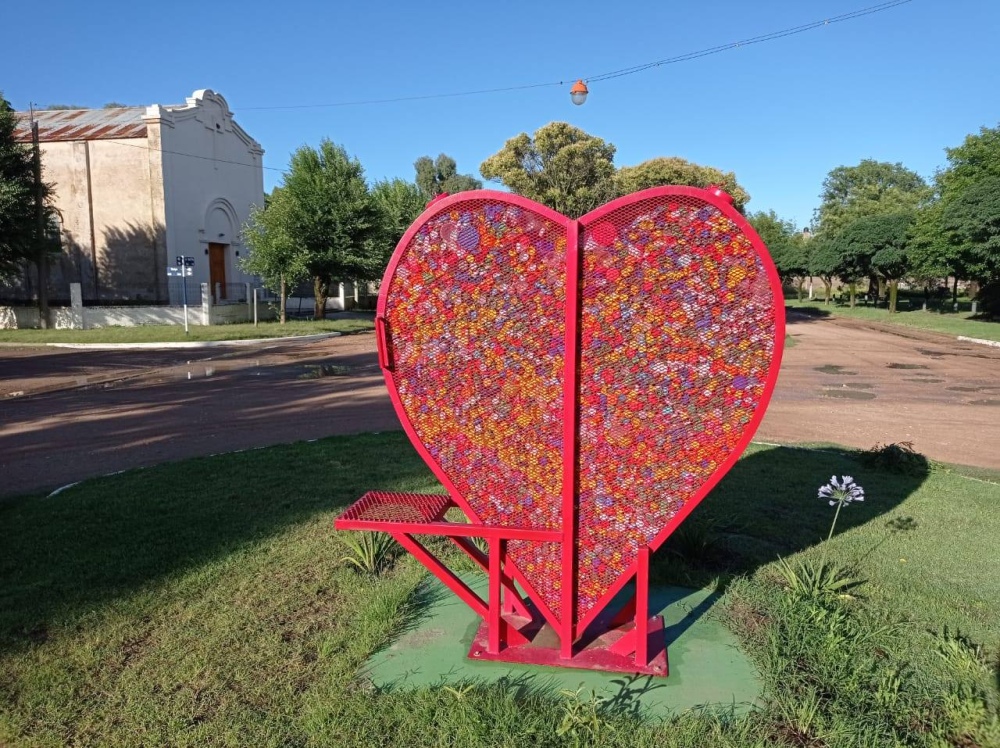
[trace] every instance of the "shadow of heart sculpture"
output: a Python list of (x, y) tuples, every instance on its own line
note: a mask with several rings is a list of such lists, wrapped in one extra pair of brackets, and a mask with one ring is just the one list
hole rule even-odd
[[(663, 186), (628, 195), (574, 220), (525, 198), (491, 191), (464, 192), (432, 202), (399, 242), (381, 285), (377, 317), (380, 360), (392, 400), (408, 436), (470, 522), (462, 535), (449, 530), (441, 509), (404, 511), (405, 500), (361, 500), (338, 521), (337, 527), (389, 531), (419, 557), (427, 552), (412, 535), (445, 533), (491, 573), (490, 600), (471, 605), (497, 628), (490, 650), (531, 642), (535, 631), (547, 623), (557, 634), (563, 664), (570, 664), (588, 626), (612, 627), (605, 610), (632, 577), (643, 587), (648, 554), (663, 542), (736, 461), (759, 425), (776, 381), (784, 336), (784, 309), (780, 281), (763, 243), (721, 190)], [(455, 582), (435, 559), (420, 558), (457, 592)], [(489, 554), (480, 553), (469, 540), (477, 535), (490, 540)]]

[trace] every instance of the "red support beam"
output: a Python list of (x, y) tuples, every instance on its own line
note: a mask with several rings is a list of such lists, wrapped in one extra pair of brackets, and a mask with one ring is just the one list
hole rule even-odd
[(565, 291), (565, 310), (563, 380), (562, 491), (562, 540), (560, 618), (560, 657), (571, 660), (577, 632), (575, 621), (577, 601), (576, 558), (577, 524), (577, 473), (578, 451), (577, 437), (578, 411), (578, 381), (580, 281), (581, 271), (579, 245), (581, 228), (578, 221), (572, 220), (567, 227)]

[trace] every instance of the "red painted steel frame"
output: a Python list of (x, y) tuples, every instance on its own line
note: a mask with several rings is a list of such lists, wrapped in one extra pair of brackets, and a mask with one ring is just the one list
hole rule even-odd
[[(465, 513), (471, 524), (436, 521), (409, 523), (383, 520), (337, 519), (337, 528), (388, 531), (485, 620), (469, 654), (481, 658), (666, 674), (666, 654), (662, 646), (662, 619), (649, 616), (648, 559), (715, 486), (745, 450), (762, 419), (776, 383), (784, 344), (784, 308), (780, 281), (761, 239), (724, 193), (689, 187), (660, 187), (616, 199), (575, 221), (520, 196), (484, 190), (465, 192), (433, 201), (403, 236), (386, 271), (377, 307), (376, 330), (379, 364), (385, 376), (390, 397), (404, 429), (415, 448), (447, 490), (453, 503)], [(580, 239), (586, 229), (620, 208), (662, 196), (691, 197), (717, 208), (750, 239), (766, 273), (771, 290), (774, 327), (773, 354), (763, 390), (752, 416), (734, 449), (647, 546), (641, 544), (634, 561), (581, 620), (574, 620), (578, 602), (577, 553), (578, 462), (581, 265)], [(561, 530), (484, 525), (421, 440), (400, 399), (393, 364), (392, 333), (386, 318), (388, 289), (397, 267), (420, 228), (437, 215), (474, 201), (494, 201), (528, 210), (566, 229), (561, 492)], [(561, 543), (560, 617), (555, 616), (507, 554), (507, 540)], [(415, 539), (412, 534), (447, 535), (489, 574), (488, 601), (480, 598)], [(523, 631), (536, 630), (546, 621), (559, 638), (558, 651), (531, 647)], [(613, 599), (633, 577), (637, 591), (618, 615), (609, 617), (605, 611)], [(489, 541), (489, 553), (485, 556), (467, 540), (479, 536)], [(522, 601), (514, 582), (526, 592), (538, 616)], [(617, 635), (613, 629), (631, 617), (632, 627)], [(599, 639), (605, 642), (596, 650), (590, 644)], [(590, 631), (599, 620), (604, 630)]]
[(577, 529), (576, 525), (578, 444), (577, 440), (578, 388), (578, 346), (579, 292), (581, 268), (579, 253), (580, 228), (576, 221), (571, 221), (568, 228), (566, 252), (566, 266), (564, 368), (563, 385), (562, 508), (563, 535), (562, 544), (562, 597), (561, 601), (562, 623), (560, 631), (560, 656), (564, 659), (572, 658), (576, 631), (573, 614), (577, 604), (576, 558)]

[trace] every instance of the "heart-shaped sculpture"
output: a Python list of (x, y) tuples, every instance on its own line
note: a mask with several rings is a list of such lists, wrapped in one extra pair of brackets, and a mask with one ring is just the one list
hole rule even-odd
[(545, 618), (556, 627), (568, 613), (581, 632), (635, 572), (639, 546), (658, 547), (735, 462), (759, 424), (776, 380), (784, 335), (784, 308), (780, 282), (762, 241), (722, 192), (663, 186), (613, 201), (575, 221), (525, 198), (486, 190), (462, 193), (433, 202), (400, 241), (383, 281), (378, 308), (382, 364), (393, 403), (412, 442), (472, 522), (562, 531), (564, 520), (575, 523), (573, 545), (510, 540), (508, 553), (515, 574)]

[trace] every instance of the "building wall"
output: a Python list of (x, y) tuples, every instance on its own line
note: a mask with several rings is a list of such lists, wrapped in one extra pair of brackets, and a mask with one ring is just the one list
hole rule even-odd
[(195, 260), (192, 280), (196, 283), (211, 282), (209, 263), (209, 243), (215, 243), (224, 246), (226, 283), (237, 284), (256, 281), (254, 277), (243, 272), (239, 262), (248, 252), (242, 241), (241, 226), (248, 219), (252, 206), (264, 204), (262, 148), (236, 124), (224, 98), (209, 90), (195, 92), (184, 107), (150, 107), (145, 118), (152, 142), (158, 142), (162, 152), (162, 162), (166, 224), (167, 261), (173, 263), (175, 256), (192, 256)]
[(94, 225), (97, 248), (97, 273), (101, 288), (100, 299), (112, 298), (154, 302), (166, 299), (166, 257), (164, 216), (162, 210), (152, 199), (152, 179), (147, 138), (126, 140), (95, 140), (89, 142)]
[(121, 299), (157, 301), (165, 300), (166, 282), (157, 268), (165, 265), (162, 206), (152, 201), (149, 156), (146, 138), (41, 143), (44, 179), (53, 186), (54, 202), (62, 226), (63, 254), (53, 265), (49, 285), (60, 299), (70, 283), (80, 282), (86, 299)]

